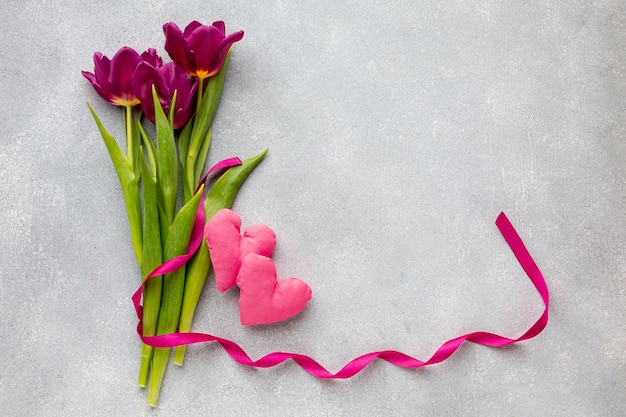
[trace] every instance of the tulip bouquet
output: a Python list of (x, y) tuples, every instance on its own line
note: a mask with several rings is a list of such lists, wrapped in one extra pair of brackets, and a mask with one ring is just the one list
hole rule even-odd
[[(110, 59), (97, 51), (94, 56), (94, 72), (82, 72), (100, 96), (111, 104), (122, 108), (126, 135), (126, 152), (122, 150), (115, 139), (108, 133), (93, 109), (89, 106), (119, 178), (128, 215), (132, 243), (143, 281), (143, 315), (141, 331), (144, 336), (189, 332), (198, 300), (211, 264), (205, 241), (181, 268), (161, 276), (146, 280), (163, 262), (187, 253), (194, 223), (200, 210), (207, 220), (221, 209), (230, 207), (241, 184), (263, 158), (266, 150), (249, 159), (219, 165), (230, 168), (214, 184), (205, 199), (203, 172), (211, 140), (211, 127), (221, 96), (232, 45), (243, 38), (243, 32), (239, 31), (226, 36), (224, 22), (218, 21), (207, 27), (194, 20), (182, 32), (175, 23), (164, 24), (165, 48), (172, 61), (164, 64), (154, 48), (140, 54), (129, 47), (123, 47)], [(149, 384), (147, 403), (156, 407), (161, 386), (172, 348), (156, 348), (144, 343), (142, 350), (138, 384), (143, 387)], [(182, 366), (186, 346), (177, 346), (173, 361)], [(146, 119), (154, 125), (156, 140), (152, 140), (145, 127)]]

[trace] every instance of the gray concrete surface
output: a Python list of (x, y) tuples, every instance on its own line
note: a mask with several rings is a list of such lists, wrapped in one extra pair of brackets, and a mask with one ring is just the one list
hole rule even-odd
[[(0, 179), (0, 416), (382, 416), (621, 416), (626, 408), (625, 158), (626, 154), (626, 4), (622, 0), (581, 1), (350, 1), (285, 2), (99, 1), (6, 1), (0, 19), (4, 34), (0, 51)], [(90, 102), (114, 136), (123, 137), (122, 114), (102, 101), (79, 72), (92, 69), (92, 54), (98, 50), (111, 57), (123, 44), (141, 50), (154, 46), (164, 55), (161, 25), (171, 20), (182, 26), (194, 19), (207, 23), (223, 18), (229, 31), (245, 29), (245, 37), (235, 48), (223, 100), (215, 125), (210, 162), (235, 155), (248, 157), (269, 146), (270, 153), (239, 194), (235, 207), (246, 225), (266, 222), (279, 235), (275, 259), (280, 277), (297, 276), (311, 284), (314, 299), (303, 314), (283, 324), (252, 329), (238, 326), (237, 291), (220, 294), (208, 280), (194, 329), (236, 339), (255, 357), (277, 350), (304, 352), (336, 371), (354, 356), (376, 349), (395, 348), (426, 360), (443, 341), (470, 331), (487, 330), (516, 338), (540, 315), (543, 305), (492, 223), (501, 209), (508, 214), (544, 273), (552, 294), (551, 320), (543, 335), (507, 350), (466, 345), (445, 363), (410, 372), (379, 361), (349, 381), (319, 381), (289, 363), (266, 371), (236, 365), (217, 345), (191, 346), (184, 368), (169, 368), (158, 410), (145, 406), (145, 391), (135, 386), (140, 354), (130, 297), (139, 281), (118, 181), (85, 102)]]

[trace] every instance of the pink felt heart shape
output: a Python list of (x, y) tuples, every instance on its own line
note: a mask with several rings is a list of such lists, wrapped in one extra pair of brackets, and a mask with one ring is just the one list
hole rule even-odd
[(240, 298), (239, 303), (241, 324), (247, 326), (273, 323), (285, 320), (301, 312), (306, 306), (312, 295), (311, 288), (304, 282), (296, 278), (290, 278), (277, 281), (276, 270), (274, 263), (270, 258), (251, 252), (244, 257), (236, 283), (240, 289)]
[(239, 216), (230, 209), (221, 209), (205, 225), (204, 234), (208, 245), (218, 290), (223, 292), (235, 285), (242, 260), (249, 253), (256, 253), (268, 257), (272, 255), (276, 242), (275, 233), (268, 227), (264, 225), (256, 225), (246, 229), (242, 237), (240, 233), (241, 221)]

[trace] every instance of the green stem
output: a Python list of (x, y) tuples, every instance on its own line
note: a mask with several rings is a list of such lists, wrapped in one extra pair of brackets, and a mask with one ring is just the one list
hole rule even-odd
[(190, 190), (189, 185), (186, 179), (187, 177), (186, 171), (187, 171), (186, 163), (188, 151), (190, 143), (193, 120), (193, 116), (185, 127), (184, 127), (179, 136), (178, 140), (179, 158), (181, 166), (181, 171), (183, 179), (182, 181), (183, 189), (183, 204), (185, 204), (192, 198), (194, 190)]
[(153, 351), (153, 363), (147, 399), (147, 404), (152, 407), (156, 407), (158, 402), (159, 396), (167, 365), (168, 360), (171, 353), (171, 348), (155, 348)]
[[(179, 333), (185, 333), (190, 332), (196, 308), (207, 276), (211, 266), (211, 262), (207, 245), (204, 239), (199, 249), (190, 261), (186, 273), (183, 303), (181, 310), (179, 325)], [(175, 348), (174, 364), (182, 366), (183, 365), (186, 349), (186, 345), (182, 345)]]
[(144, 388), (146, 387), (148, 380), (148, 376), (151, 362), (153, 354), (153, 350), (152, 346), (146, 344), (142, 344), (142, 348), (140, 369), (138, 382), (138, 386)]
[(203, 94), (203, 90), (204, 78), (198, 78), (197, 87), (197, 93), (196, 110), (196, 114), (199, 113), (201, 103)]
[[(176, 332), (183, 300), (186, 267), (184, 266), (179, 269), (163, 276), (161, 298), (156, 334), (167, 334)], [(164, 255), (164, 259), (171, 259), (184, 253), (187, 249), (199, 204), (204, 190), (202, 186), (195, 197), (183, 206), (175, 218), (166, 241)], [(153, 352), (152, 366), (147, 401), (149, 405), (156, 406), (171, 350), (171, 348), (155, 348)]]
[(133, 125), (132, 106), (125, 106), (124, 108), (125, 126), (126, 130), (127, 148), (127, 157), (132, 167), (134, 163), (134, 153), (133, 130)]
[[(198, 144), (192, 140), (187, 149), (187, 152), (184, 171), (186, 186), (191, 195), (195, 192), (195, 166), (198, 150)], [(196, 107), (195, 115), (199, 115), (203, 96), (203, 88), (205, 79), (198, 77), (197, 84)]]
[(128, 216), (132, 243), (138, 264), (141, 268), (142, 262), (142, 249), (143, 245), (142, 230), (142, 216), (140, 195), (138, 183), (136, 180), (127, 184), (122, 185), (122, 188)]

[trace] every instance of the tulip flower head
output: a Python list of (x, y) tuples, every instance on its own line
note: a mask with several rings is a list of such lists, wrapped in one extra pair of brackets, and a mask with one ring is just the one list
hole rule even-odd
[(177, 25), (171, 22), (163, 26), (166, 39), (165, 48), (172, 60), (182, 67), (186, 73), (202, 79), (213, 76), (219, 72), (224, 62), (225, 58), (233, 43), (242, 39), (244, 34), (241, 30), (226, 37), (225, 33), (225, 24), (221, 21), (214, 22), (210, 27), (193, 20), (182, 33)]
[(172, 62), (160, 66), (156, 66), (145, 60), (137, 66), (132, 81), (134, 92), (140, 101), (142, 112), (154, 125), (155, 121), (155, 111), (152, 93), (152, 86), (154, 86), (161, 105), (166, 115), (170, 111), (171, 101), (176, 91), (176, 96), (173, 122), (174, 128), (179, 128), (185, 125), (191, 116), (193, 109), (192, 103), (197, 87), (197, 81), (190, 78), (181, 67)]
[(135, 51), (128, 47), (122, 47), (114, 56), (112, 60), (97, 51), (94, 55), (94, 73), (82, 71), (83, 76), (89, 80), (96, 91), (100, 96), (111, 104), (120, 106), (137, 105), (139, 101), (133, 92), (131, 82), (135, 67), (141, 60), (141, 56)]
[(133, 75), (138, 64), (145, 60), (157, 66), (161, 66), (161, 59), (156, 55), (156, 51), (152, 48), (146, 51), (141, 55), (131, 48), (127, 47), (123, 47), (110, 59), (99, 52), (94, 53), (94, 73), (82, 71), (83, 76), (89, 80), (96, 91), (101, 97), (110, 103), (117, 106), (133, 106), (139, 104), (139, 100), (133, 91), (132, 82)]

